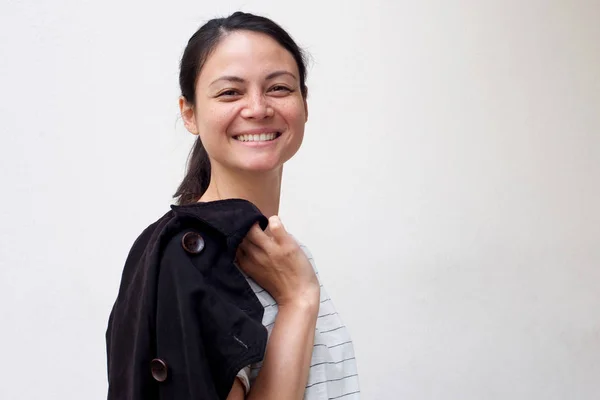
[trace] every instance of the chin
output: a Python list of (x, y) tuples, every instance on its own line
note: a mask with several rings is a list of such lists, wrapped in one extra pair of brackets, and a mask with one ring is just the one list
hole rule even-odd
[(264, 173), (277, 171), (283, 167), (281, 163), (274, 164), (272, 163), (252, 163), (250, 164), (242, 165), (238, 166), (238, 169), (247, 172)]
[(280, 157), (259, 157), (252, 159), (240, 160), (236, 163), (235, 168), (242, 171), (247, 172), (265, 173), (280, 170), (283, 165), (283, 160), (280, 159)]

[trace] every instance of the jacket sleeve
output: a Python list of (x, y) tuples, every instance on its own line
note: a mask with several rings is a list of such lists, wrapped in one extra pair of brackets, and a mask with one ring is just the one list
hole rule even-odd
[(206, 234), (197, 230), (187, 229), (173, 236), (166, 246), (161, 259), (157, 285), (156, 314), (156, 352), (151, 374), (158, 382), (159, 398), (163, 400), (209, 400), (226, 399), (237, 373), (243, 368), (262, 359), (266, 345), (266, 331), (259, 318), (251, 316), (259, 306), (262, 313), (262, 307), (243, 276), (234, 265), (225, 244), (213, 235)]

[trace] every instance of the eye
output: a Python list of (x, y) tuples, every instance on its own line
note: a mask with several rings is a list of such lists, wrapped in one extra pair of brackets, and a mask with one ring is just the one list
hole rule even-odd
[(237, 90), (233, 89), (228, 89), (221, 92), (216, 96), (219, 97), (232, 97), (240, 94)]
[(277, 94), (285, 94), (293, 92), (293, 90), (283, 85), (274, 85), (270, 90), (271, 92), (275, 92)]

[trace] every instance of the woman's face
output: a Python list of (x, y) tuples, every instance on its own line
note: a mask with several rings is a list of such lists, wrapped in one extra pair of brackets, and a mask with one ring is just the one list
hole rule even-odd
[(194, 110), (189, 109), (187, 119), (183, 105), (182, 110), (188, 131), (199, 135), (213, 165), (217, 163), (230, 170), (262, 172), (276, 170), (296, 153), (302, 142), (307, 114), (307, 106), (301, 92), (298, 67), (292, 55), (268, 35), (247, 31), (235, 31), (224, 37), (205, 62), (196, 83), (196, 106)]

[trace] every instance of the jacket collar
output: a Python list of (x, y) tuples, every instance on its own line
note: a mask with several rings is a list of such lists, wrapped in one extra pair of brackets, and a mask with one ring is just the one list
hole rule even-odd
[(226, 199), (208, 202), (200, 202), (182, 206), (174, 205), (170, 206), (176, 216), (184, 218), (192, 218), (200, 220), (222, 234), (227, 238), (228, 247), (236, 249), (252, 226), (258, 221), (262, 229), (266, 229), (268, 223), (267, 219), (253, 203), (243, 199)]

